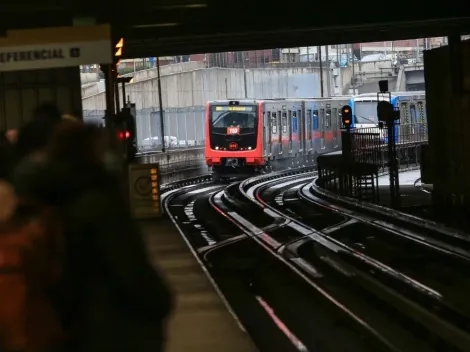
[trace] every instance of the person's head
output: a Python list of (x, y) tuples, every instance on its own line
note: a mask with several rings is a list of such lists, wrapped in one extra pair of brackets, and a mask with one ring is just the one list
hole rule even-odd
[(33, 115), (33, 119), (47, 120), (55, 122), (57, 122), (61, 121), (62, 117), (62, 115), (59, 109), (56, 104), (49, 102), (45, 102), (41, 104), (34, 110)]
[(18, 139), (18, 131), (13, 129), (10, 130), (9, 130), (5, 133), (6, 139), (7, 139), (9, 143), (13, 144), (17, 144), (16, 143)]
[(104, 152), (102, 144), (101, 132), (93, 126), (87, 125), (79, 121), (71, 121), (67, 120), (57, 125), (46, 148), (46, 153), (53, 159), (79, 164), (94, 165), (101, 164)]

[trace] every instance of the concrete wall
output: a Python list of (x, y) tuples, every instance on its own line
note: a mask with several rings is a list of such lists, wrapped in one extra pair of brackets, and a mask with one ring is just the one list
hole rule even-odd
[(82, 93), (82, 97), (86, 97), (100, 93), (105, 91), (105, 83), (104, 79), (102, 79), (94, 83), (83, 84), (83, 81), (82, 84), (82, 88), (81, 86)]
[(80, 73), (80, 77), (82, 85), (85, 84), (97, 82), (100, 80), (99, 75), (96, 73)]
[(378, 60), (380, 61), (363, 62), (359, 62), (360, 70), (364, 72), (376, 72), (382, 70), (390, 70), (392, 67), (392, 61), (390, 60)]
[[(217, 68), (203, 69), (199, 68), (188, 72), (178, 72), (177, 65), (172, 65), (167, 69), (171, 72), (162, 72), (162, 99), (164, 108), (180, 108), (205, 105), (208, 100), (223, 99), (262, 98), (295, 98), (320, 96), (320, 76), (318, 68), (253, 69), (248, 70), (238, 69), (227, 69)], [(137, 109), (158, 107), (158, 86), (156, 76), (156, 70), (146, 70), (136, 74), (135, 83), (126, 85), (126, 93), (135, 104)], [(105, 98), (104, 93), (98, 93), (83, 98), (83, 110), (105, 110)], [(326, 93), (326, 78), (323, 86)], [(198, 61), (189, 64), (200, 65)]]

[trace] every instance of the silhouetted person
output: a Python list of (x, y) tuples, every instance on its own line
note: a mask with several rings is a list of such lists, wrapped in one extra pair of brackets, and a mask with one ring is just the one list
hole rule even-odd
[(52, 103), (43, 103), (36, 108), (33, 113), (33, 119), (20, 129), (18, 134), (16, 146), (16, 158), (19, 160), (36, 150), (43, 148), (47, 143), (55, 126), (61, 122), (61, 114), (57, 106)]
[(103, 150), (98, 130), (76, 122), (63, 122), (57, 127), (44, 151), (34, 155), (19, 166), (14, 178), (14, 184), (19, 195), (37, 198), (62, 210), (67, 247), (64, 279), (57, 291), (58, 308), (61, 313), (66, 330), (72, 331), (73, 338), (67, 351), (140, 351), (162, 351), (165, 338), (165, 324), (172, 305), (170, 293), (166, 285), (149, 262), (139, 227), (131, 218), (123, 196), (119, 191), (119, 183), (107, 170), (103, 162)]

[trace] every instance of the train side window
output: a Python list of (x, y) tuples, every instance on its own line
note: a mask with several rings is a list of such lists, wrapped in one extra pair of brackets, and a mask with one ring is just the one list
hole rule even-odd
[(416, 107), (415, 104), (410, 104), (410, 117), (411, 123), (416, 123), (417, 121), (416, 111)]
[(288, 113), (284, 112), (282, 114), (282, 133), (287, 133), (287, 114)]
[(329, 129), (331, 126), (331, 109), (326, 109), (325, 124), (325, 128)]
[(297, 129), (298, 123), (296, 110), (292, 112), (291, 127), (290, 131), (295, 133), (298, 132), (298, 127)]
[(270, 112), (267, 114), (271, 114), (271, 115), (270, 120), (271, 130), (272, 134), (277, 134), (277, 116), (275, 112), (272, 113), (272, 115)]
[(318, 110), (314, 110), (313, 113), (313, 130), (318, 130), (319, 128), (319, 114)]

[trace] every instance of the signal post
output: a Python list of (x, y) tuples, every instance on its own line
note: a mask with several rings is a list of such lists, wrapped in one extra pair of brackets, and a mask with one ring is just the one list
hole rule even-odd
[(350, 130), (351, 132), (352, 117), (353, 119), (352, 112), (352, 108), (348, 105), (344, 105), (341, 110), (341, 117), (343, 126), (346, 130), (341, 132), (342, 149), (343, 157), (348, 163), (351, 161), (351, 151), (352, 143)]
[[(386, 123), (388, 140), (387, 140), (389, 160), (389, 170), (390, 190), (391, 208), (400, 208), (399, 175), (399, 168), (396, 151), (396, 138), (395, 129), (396, 123), (400, 118), (399, 111), (394, 109), (393, 105), (391, 103), (391, 94), (388, 90), (388, 81), (384, 80), (379, 82), (379, 86), (380, 92), (376, 94), (378, 99), (377, 108), (377, 113), (378, 119), (381, 124)], [(386, 94), (390, 97), (388, 101), (383, 100), (379, 102), (379, 95), (385, 95)]]

